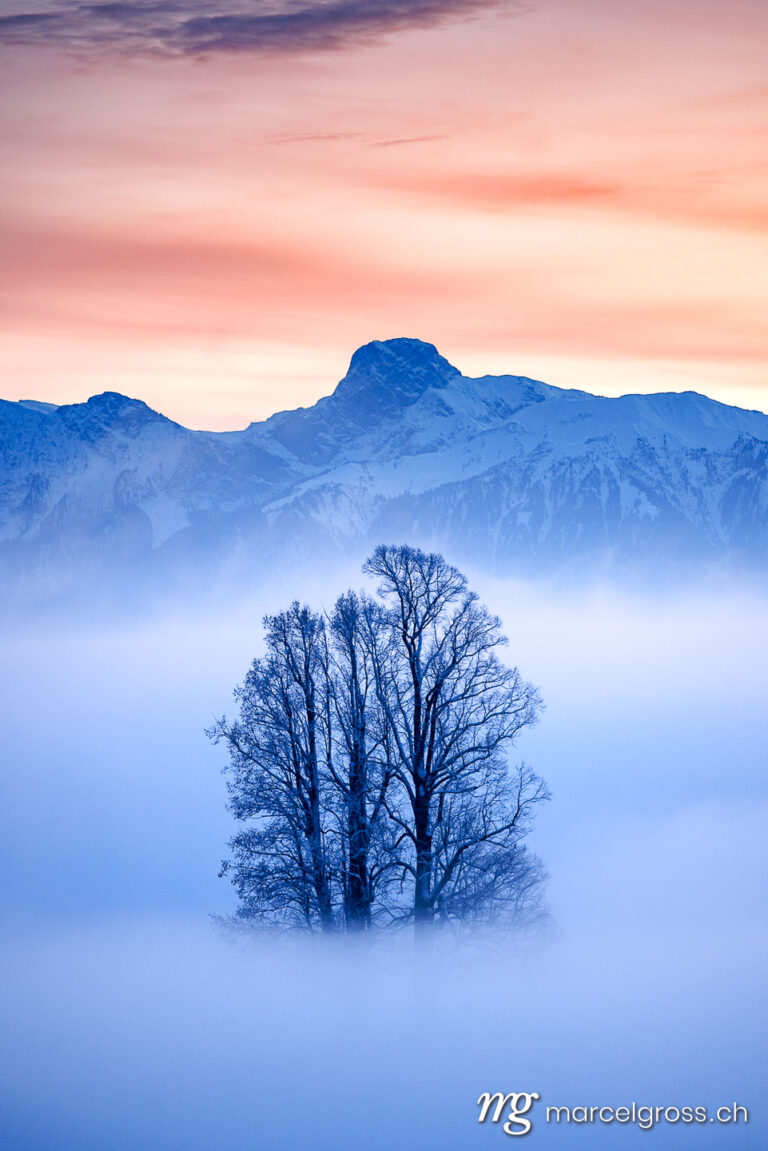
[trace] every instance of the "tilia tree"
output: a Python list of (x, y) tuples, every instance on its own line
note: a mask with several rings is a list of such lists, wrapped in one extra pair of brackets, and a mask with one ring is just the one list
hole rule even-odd
[(222, 718), (209, 733), (215, 741), (226, 740), (230, 754), (229, 803), (232, 813), (247, 826), (232, 839), (233, 860), (222, 869), (231, 872), (245, 918), (262, 919), (330, 931), (335, 927), (333, 847), (331, 833), (333, 814), (326, 792), (328, 785), (326, 766), (330, 757), (330, 708), (326, 628), (322, 617), (295, 602), (287, 611), (265, 618), (266, 655), (254, 661), (243, 684), (234, 692), (240, 706), (239, 719), (230, 725)]
[[(377, 703), (374, 662), (372, 656), (378, 647), (382, 621), (381, 608), (367, 598), (348, 591), (338, 599), (330, 619), (329, 668), (330, 729), (333, 734), (333, 753), (329, 761), (329, 773), (335, 792), (339, 823), (338, 829), (339, 855), (342, 862), (342, 892), (345, 923), (350, 930), (369, 928), (372, 923), (376, 896), (390, 880), (393, 867), (392, 834), (385, 821), (385, 802), (392, 775), (391, 759), (387, 754), (387, 730)], [(381, 911), (385, 901), (380, 898), (377, 910)]]
[(548, 797), (544, 784), (527, 766), (509, 767), (508, 754), (519, 732), (536, 721), (541, 706), (537, 690), (498, 657), (505, 640), (498, 620), (481, 605), (462, 574), (440, 557), (405, 547), (379, 547), (364, 567), (378, 582), (377, 599), (347, 591), (327, 618), (295, 602), (287, 611), (265, 619), (266, 654), (255, 661), (236, 695), (241, 710), (236, 722), (219, 721), (210, 734), (228, 745), (230, 809), (246, 826), (231, 842), (232, 858), (224, 866), (240, 894), (240, 917), (325, 931), (366, 929), (374, 925), (413, 921), (418, 929), (437, 923), (529, 918), (539, 910), (543, 870), (524, 845), (536, 805)]
[(393, 775), (400, 787), (392, 789), (387, 812), (404, 833), (399, 856), (400, 867), (412, 877), (412, 910), (416, 926), (441, 918), (476, 918), (499, 910), (503, 904), (520, 908), (520, 880), (531, 878), (520, 842), (529, 825), (533, 807), (548, 796), (544, 784), (526, 766), (509, 771), (505, 756), (520, 731), (536, 721), (541, 705), (537, 690), (497, 657), (498, 649), (506, 643), (499, 620), (480, 605), (463, 575), (439, 556), (404, 547), (378, 547), (363, 569), (379, 579), (379, 593), (385, 605), (384, 626), (374, 655), (378, 696), (394, 751)]

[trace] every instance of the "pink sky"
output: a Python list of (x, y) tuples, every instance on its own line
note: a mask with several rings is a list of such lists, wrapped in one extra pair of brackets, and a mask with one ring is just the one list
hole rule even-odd
[[(639, 3), (601, 0), (457, 7), (436, 0), (416, 29), (398, 15), (389, 32), (352, 30), (332, 43), (222, 44), (208, 52), (147, 52), (147, 44), (80, 42), (69, 32), (18, 38), (1, 50), (0, 136), (4, 173), (0, 198), (0, 348), (4, 365), (3, 397), (76, 401), (107, 388), (133, 394), (191, 427), (232, 428), (326, 394), (345, 370), (353, 348), (367, 340), (407, 334), (431, 341), (467, 374), (511, 371), (609, 394), (692, 388), (743, 406), (768, 408), (765, 305), (768, 298), (768, 150), (766, 146), (768, 9), (763, 1)], [(0, 0), (0, 17), (22, 10), (10, 0)]]

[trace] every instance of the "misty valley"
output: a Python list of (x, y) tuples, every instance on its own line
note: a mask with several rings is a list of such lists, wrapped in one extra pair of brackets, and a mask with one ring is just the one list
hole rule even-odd
[[(425, 345), (364, 348), (334, 398), (236, 434), (189, 433), (133, 401), (108, 396), (64, 410), (5, 405), (3, 719), (2, 918), (3, 1125), (13, 1147), (102, 1151), (108, 1129), (110, 1151), (356, 1145), (363, 1127), (372, 1150), (411, 1145), (416, 1123), (428, 1142), (459, 1150), (506, 1138), (500, 1126), (477, 1124), (477, 1096), (496, 1085), (522, 1085), (541, 1096), (531, 1133), (544, 1147), (582, 1147), (580, 1125), (543, 1123), (546, 1106), (622, 1106), (629, 1101), (714, 1109), (728, 1099), (749, 1105), (752, 1143), (759, 1139), (766, 891), (762, 852), (768, 819), (763, 752), (768, 608), (762, 578), (765, 417), (686, 396), (599, 400), (508, 377), (468, 382)], [(418, 634), (397, 613), (443, 579), (446, 596), (424, 643), (426, 699), (454, 663), (467, 635), (472, 676), (444, 682), (480, 687), (458, 726), (434, 711), (432, 752), (442, 764), (425, 824), (411, 783), (419, 777), (411, 663)], [(671, 1133), (605, 1125), (589, 1129), (596, 1146), (704, 1147), (706, 1136), (678, 1124)], [(414, 951), (414, 921), (437, 923), (438, 946)], [(715, 1147), (743, 1151), (745, 1127), (721, 1127)], [(292, 662), (308, 634), (311, 677), (295, 677)], [(496, 733), (483, 744), (467, 735), (480, 718)], [(509, 807), (516, 784), (525, 819)], [(307, 756), (309, 722), (319, 754)]]

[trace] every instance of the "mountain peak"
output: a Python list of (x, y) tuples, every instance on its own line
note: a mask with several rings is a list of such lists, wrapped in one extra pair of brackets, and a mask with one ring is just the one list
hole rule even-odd
[(333, 396), (348, 406), (366, 406), (370, 417), (377, 409), (380, 415), (392, 414), (416, 401), (429, 388), (444, 389), (451, 380), (460, 376), (460, 372), (438, 353), (434, 345), (413, 338), (397, 338), (381, 341), (373, 341), (361, 347), (353, 354), (347, 374), (337, 387)]
[(155, 411), (142, 401), (113, 391), (108, 391), (90, 397), (87, 402), (61, 406), (56, 409), (56, 416), (65, 425), (88, 440), (98, 438), (114, 430), (133, 436), (137, 435), (145, 425), (152, 423), (172, 424), (170, 420)]
[(116, 391), (106, 391), (92, 396), (87, 401), (62, 405), (57, 409), (62, 413), (67, 413), (71, 411), (87, 411), (91, 414), (97, 412), (115, 415), (127, 410), (141, 410), (152, 411), (144, 401), (130, 397)]
[(428, 392), (445, 389), (451, 381), (461, 379), (461, 373), (439, 354), (434, 345), (413, 338), (396, 338), (371, 342), (360, 347), (353, 354), (348, 371), (331, 395), (321, 399), (313, 406), (296, 412), (281, 412), (270, 418), (265, 425), (284, 447), (310, 461), (330, 458), (338, 448), (339, 444), (391, 421), (399, 421), (404, 411)]
[(118, 412), (127, 408), (151, 410), (144, 401), (113, 391), (106, 391), (90, 397), (87, 401), (87, 405), (94, 409), (103, 411)]
[(372, 341), (362, 346), (355, 351), (352, 357), (348, 374), (361, 370), (389, 373), (393, 371), (406, 370), (421, 372), (434, 372), (442, 380), (445, 376), (458, 375), (458, 370), (442, 357), (433, 344), (412, 338), (401, 337), (378, 341)]

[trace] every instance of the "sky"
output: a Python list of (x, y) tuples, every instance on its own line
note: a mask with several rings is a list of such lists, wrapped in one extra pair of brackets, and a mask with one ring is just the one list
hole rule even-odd
[(215, 6), (190, 0), (96, 3), (55, 0), (0, 0), (0, 350), (4, 398), (74, 402), (108, 389), (135, 395), (190, 427), (233, 428), (326, 395), (344, 373), (354, 348), (367, 341), (404, 335), (429, 340), (466, 374), (511, 372), (607, 394), (694, 389), (738, 405), (768, 410), (766, 302), (768, 295), (768, 93), (764, 60), (768, 15), (764, 0), (508, 0), (223, 0)]

